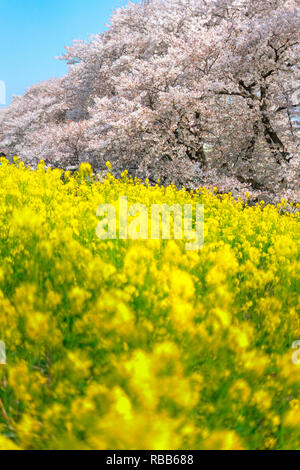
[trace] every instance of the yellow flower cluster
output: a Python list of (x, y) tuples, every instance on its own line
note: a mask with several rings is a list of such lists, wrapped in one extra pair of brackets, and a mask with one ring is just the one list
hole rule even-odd
[[(299, 213), (284, 213), (282, 204), (278, 207), (260, 205), (249, 207), (227, 195), (217, 196), (203, 188), (193, 192), (157, 185), (152, 187), (128, 176), (127, 171), (117, 180), (109, 172), (103, 181), (95, 181), (87, 164), (74, 176), (45, 168), (43, 162), (35, 172), (21, 163), (13, 165), (1, 158), (0, 175), (0, 338), (6, 343), (7, 365), (0, 365), (0, 448), (7, 449), (291, 449), (300, 448), (300, 366), (292, 363), (292, 342), (300, 338), (300, 296)], [(96, 236), (97, 208), (100, 204), (118, 204), (119, 197), (125, 194), (130, 204), (203, 204), (205, 209), (205, 243), (200, 251), (185, 251), (185, 240), (101, 240)]]

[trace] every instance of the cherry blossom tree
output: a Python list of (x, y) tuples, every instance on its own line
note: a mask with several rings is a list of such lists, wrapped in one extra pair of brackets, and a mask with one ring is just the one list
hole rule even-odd
[(89, 159), (98, 169), (103, 168), (106, 160), (110, 160), (117, 173), (127, 168), (137, 175), (166, 183), (173, 181), (179, 185), (197, 186), (202, 183), (240, 191), (243, 186), (258, 191), (275, 191), (299, 199), (299, 130), (294, 117), (300, 112), (299, 68), (300, 48), (300, 5), (295, 0), (149, 0), (127, 6), (116, 11), (106, 32), (92, 36), (89, 42), (77, 41), (67, 48), (63, 60), (67, 61), (70, 69), (65, 77), (34, 86), (22, 97), (15, 98), (0, 126), (0, 146), (23, 156), (30, 161), (43, 157), (63, 166)]
[[(45, 156), (50, 127), (55, 125), (59, 127), (65, 122), (68, 109), (65, 98), (65, 91), (61, 85), (61, 79), (51, 79), (33, 86), (22, 96), (15, 96), (11, 104), (7, 109), (3, 118), (0, 129), (0, 145), (6, 154), (10, 154), (19, 155), (23, 158), (31, 163), (36, 162)], [(55, 159), (55, 152), (48, 157)]]

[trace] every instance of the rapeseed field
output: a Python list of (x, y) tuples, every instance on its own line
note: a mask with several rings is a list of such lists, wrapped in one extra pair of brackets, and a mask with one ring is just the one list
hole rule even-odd
[[(300, 216), (298, 211), (286, 211), (285, 200), (277, 207), (261, 204), (251, 207), (233, 199), (230, 194), (219, 195), (202, 188), (194, 192), (156, 185), (130, 178), (125, 171), (119, 180), (110, 173), (101, 181), (94, 181), (88, 165), (83, 165), (79, 173), (72, 176), (59, 170), (46, 170), (42, 161), (35, 172), (21, 163), (11, 164), (2, 157), (0, 169), (0, 338), (6, 345), (6, 364), (0, 365), (0, 449), (168, 449), (300, 449), (300, 365), (294, 359), (293, 341), (300, 340), (300, 257), (299, 251)], [(126, 195), (129, 204), (204, 204), (205, 215), (203, 248), (192, 251), (185, 250), (185, 240), (166, 240), (98, 239), (96, 232), (98, 222), (97, 208), (102, 204), (117, 204), (119, 197)]]

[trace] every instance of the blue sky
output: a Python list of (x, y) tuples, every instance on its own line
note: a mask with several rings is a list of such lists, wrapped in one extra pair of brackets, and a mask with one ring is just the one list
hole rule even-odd
[(106, 30), (105, 25), (109, 20), (114, 10), (127, 4), (127, 0), (1, 0), (0, 5), (1, 28), (0, 65), (0, 89), (3, 81), (6, 86), (7, 105), (10, 101), (13, 94), (23, 94), (27, 87), (48, 78), (61, 76), (66, 72), (67, 68), (64, 62), (54, 59), (64, 53), (64, 46), (71, 44), (73, 39), (88, 39), (91, 34), (97, 33)]

